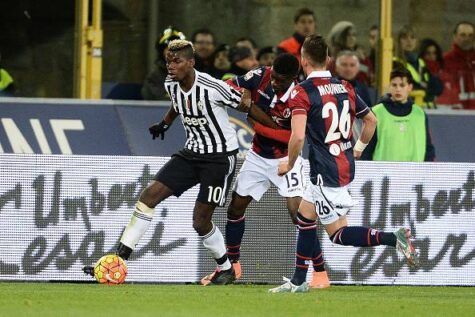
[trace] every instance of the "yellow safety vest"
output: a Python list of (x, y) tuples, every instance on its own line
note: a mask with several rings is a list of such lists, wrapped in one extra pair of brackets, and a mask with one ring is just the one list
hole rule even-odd
[(423, 162), (425, 158), (427, 137), (426, 135), (425, 111), (416, 105), (412, 105), (412, 110), (407, 116), (396, 116), (390, 113), (382, 103), (371, 108), (377, 118), (377, 142), (375, 150), (373, 154), (373, 161)]
[(13, 79), (12, 78), (6, 70), (2, 69), (0, 69), (0, 91), (5, 90), (9, 85), (13, 83)]

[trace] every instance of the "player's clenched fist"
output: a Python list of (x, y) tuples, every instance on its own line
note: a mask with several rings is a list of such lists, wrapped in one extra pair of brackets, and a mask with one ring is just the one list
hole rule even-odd
[(152, 133), (153, 139), (160, 137), (161, 137), (162, 141), (164, 138), (165, 131), (167, 131), (170, 126), (171, 125), (166, 124), (165, 121), (161, 121), (163, 122), (153, 124), (153, 125), (149, 127), (149, 131), (151, 135)]
[(288, 163), (288, 161), (280, 161), (279, 163), (278, 170), (278, 174), (279, 176), (283, 176), (289, 172), (292, 168)]
[(241, 101), (237, 109), (238, 111), (245, 112), (249, 112), (249, 111), (251, 107), (252, 100), (251, 99), (251, 92), (247, 89), (242, 89)]

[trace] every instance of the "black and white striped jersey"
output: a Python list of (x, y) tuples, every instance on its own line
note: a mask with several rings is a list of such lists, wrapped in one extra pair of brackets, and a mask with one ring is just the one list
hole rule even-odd
[(195, 80), (191, 89), (187, 92), (182, 91), (178, 81), (174, 81), (167, 77), (164, 84), (172, 102), (175, 111), (180, 114), (187, 138), (184, 148), (198, 154), (208, 154), (227, 153), (239, 149), (236, 133), (229, 121), (226, 106), (234, 108), (238, 107), (241, 99), (241, 93), (236, 90), (223, 81), (216, 79), (207, 74), (195, 70)]

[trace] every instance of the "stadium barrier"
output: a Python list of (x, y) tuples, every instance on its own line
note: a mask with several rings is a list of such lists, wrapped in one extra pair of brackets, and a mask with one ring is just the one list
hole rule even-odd
[[(72, 154), (127, 155), (140, 155), (169, 156), (181, 148), (185, 139), (184, 130), (178, 119), (167, 132), (165, 140), (152, 140), (148, 131), (149, 126), (163, 117), (169, 107), (169, 102), (94, 100), (10, 98), (0, 98), (0, 153)], [(437, 161), (446, 162), (474, 162), (475, 148), (470, 141), (470, 136), (475, 135), (475, 111), (451, 110), (427, 110)], [(253, 132), (246, 123), (245, 115), (233, 110), (229, 110), (231, 124), (236, 130), (240, 147), (240, 156), (243, 157), (251, 144)], [(306, 148), (304, 148), (304, 158), (306, 155)]]
[[(106, 252), (113, 252), (141, 190), (168, 159), (164, 157), (122, 156), (81, 156), (0, 154), (0, 280), (77, 281), (91, 280), (81, 272), (82, 266), (91, 264)], [(356, 178), (351, 187), (351, 193), (359, 203), (349, 213), (349, 224), (370, 226), (377, 229), (392, 231), (402, 226), (410, 227), (417, 239), (416, 246), (420, 252), (421, 264), (420, 269), (409, 269), (401, 255), (390, 247), (356, 248), (332, 245), (320, 226), (319, 233), (330, 277), (334, 284), (360, 284), (475, 285), (475, 227), (474, 212), (475, 164), (441, 163), (385, 163), (357, 162)], [(192, 227), (191, 213), (198, 188), (193, 188), (178, 198), (170, 198), (158, 206), (150, 228), (141, 241), (129, 262), (128, 282), (195, 282), (214, 269), (214, 264)], [(272, 188), (259, 203), (252, 202), (246, 217), (246, 232), (242, 246), (243, 282), (266, 283), (279, 283), (282, 276), (290, 276), (293, 269), (296, 233), (287, 214), (284, 201)], [(224, 231), (226, 215), (224, 207), (215, 212), (215, 223)]]

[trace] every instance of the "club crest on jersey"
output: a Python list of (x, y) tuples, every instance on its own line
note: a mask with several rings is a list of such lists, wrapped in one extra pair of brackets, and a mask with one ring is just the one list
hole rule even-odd
[(202, 101), (200, 99), (197, 104), (197, 108), (201, 111), (203, 110), (204, 106)]
[(285, 118), (289, 118), (291, 116), (291, 112), (290, 108), (286, 108), (283, 112), (283, 117)]

